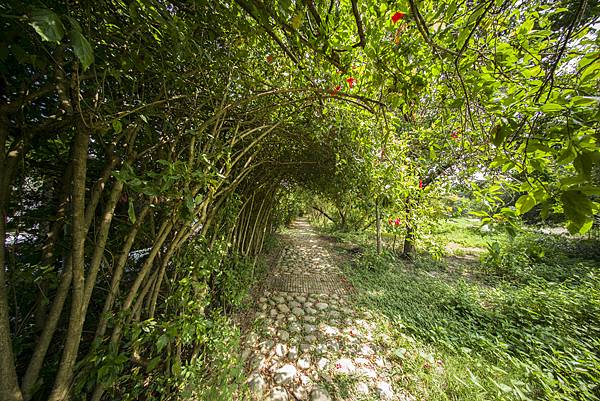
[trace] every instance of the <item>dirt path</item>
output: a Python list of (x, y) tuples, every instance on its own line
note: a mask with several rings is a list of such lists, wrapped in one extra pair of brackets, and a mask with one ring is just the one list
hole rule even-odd
[(252, 331), (245, 339), (244, 357), (248, 360), (249, 378), (248, 383), (253, 399), (275, 401), (309, 400), (313, 401), (398, 399), (391, 387), (387, 369), (389, 365), (383, 357), (378, 345), (383, 343), (373, 331), (375, 326), (369, 323), (370, 315), (353, 307), (351, 294), (348, 290), (340, 268), (336, 265), (325, 244), (304, 220), (298, 220), (289, 232), (289, 240), (277, 264), (270, 273), (264, 294), (259, 298)]

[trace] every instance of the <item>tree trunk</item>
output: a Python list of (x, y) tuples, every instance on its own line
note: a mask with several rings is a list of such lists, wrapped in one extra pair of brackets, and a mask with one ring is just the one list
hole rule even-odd
[(412, 227), (413, 226), (407, 225), (406, 230), (406, 234), (403, 247), (403, 255), (406, 257), (410, 257), (414, 252), (414, 231)]
[(376, 212), (376, 233), (377, 251), (377, 255), (381, 254), (382, 246), (381, 225), (381, 221), (380, 210), (379, 201), (377, 198), (375, 202)]
[(87, 128), (81, 127), (77, 131), (74, 143), (73, 160), (73, 174), (71, 212), (72, 210), (72, 248), (71, 252), (72, 270), (72, 286), (71, 309), (63, 352), (49, 401), (62, 401), (67, 399), (79, 347), (84, 319), (84, 311), (85, 281), (84, 274), (85, 252), (85, 206), (86, 172), (89, 140), (90, 136)]
[[(11, 160), (7, 158), (6, 147), (8, 136), (7, 128), (9, 122), (5, 115), (2, 115), (0, 121), (0, 166), (1, 170), (0, 177), (0, 260), (0, 399), (3, 401), (21, 401), (23, 397), (18, 385), (17, 377), (12, 346), (9, 316), (8, 299), (5, 272), (5, 247), (7, 212), (7, 206), (14, 167), (11, 167)], [(11, 151), (11, 157), (17, 157)]]

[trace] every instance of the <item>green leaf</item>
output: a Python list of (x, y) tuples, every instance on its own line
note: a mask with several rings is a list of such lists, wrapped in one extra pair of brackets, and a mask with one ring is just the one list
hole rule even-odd
[(581, 154), (579, 154), (573, 162), (573, 165), (579, 174), (586, 178), (586, 179), (591, 180), (591, 173), (592, 169), (598, 160), (600, 160), (600, 152), (583, 151)]
[(70, 36), (74, 51), (81, 63), (84, 71), (94, 62), (94, 56), (92, 48), (90, 44), (84, 36), (80, 32), (75, 29), (73, 29)]
[(146, 372), (149, 372), (153, 370), (158, 366), (162, 359), (162, 357), (160, 356), (156, 356), (158, 357), (153, 358), (148, 364), (146, 368)]
[(132, 201), (130, 199), (128, 207), (128, 213), (129, 219), (131, 222), (131, 223), (135, 224), (136, 220), (136, 216), (134, 206)]
[(528, 194), (524, 195), (522, 195), (515, 204), (516, 210), (519, 215), (526, 213), (532, 209), (536, 204), (536, 200), (535, 199), (532, 195)]
[(497, 147), (499, 147), (503, 142), (507, 136), (508, 134), (508, 128), (503, 124), (497, 124), (491, 131), (492, 139), (492, 143)]
[(576, 190), (570, 190), (564, 192), (561, 197), (564, 212), (569, 221), (567, 225), (567, 228), (571, 234), (578, 233), (583, 234), (589, 230), (593, 223), (593, 210), (592, 203), (589, 199), (583, 192)]
[(60, 42), (64, 35), (64, 27), (58, 15), (49, 9), (34, 9), (32, 12), (30, 25), (33, 27), (43, 40), (53, 42)]
[(561, 111), (563, 108), (564, 107), (560, 105), (555, 103), (546, 103), (540, 107), (540, 110), (546, 113), (553, 112)]
[(118, 134), (122, 132), (122, 122), (121, 124), (120, 120), (115, 120), (112, 122), (112, 126), (115, 132), (115, 134)]
[(511, 393), (513, 388), (503, 383), (496, 383), (496, 384), (500, 390), (506, 393)]
[(156, 343), (157, 351), (160, 352), (166, 346), (169, 341), (169, 336), (168, 338), (167, 334), (162, 334), (158, 339)]

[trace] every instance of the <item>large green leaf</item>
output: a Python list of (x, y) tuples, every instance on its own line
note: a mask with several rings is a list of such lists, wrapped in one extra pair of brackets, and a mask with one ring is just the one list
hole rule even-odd
[(518, 214), (522, 214), (526, 213), (532, 209), (536, 204), (537, 203), (535, 197), (530, 194), (525, 194), (527, 195), (522, 195), (517, 201), (515, 204), (516, 209)]
[(74, 29), (71, 32), (71, 39), (74, 51), (83, 66), (83, 70), (86, 70), (94, 61), (94, 56), (92, 48), (90, 44), (86, 38), (78, 30)]
[(31, 14), (31, 22), (28, 24), (31, 25), (43, 40), (53, 42), (60, 42), (64, 35), (64, 27), (58, 15), (49, 9), (34, 9)]
[(561, 197), (563, 205), (564, 212), (568, 219), (567, 229), (573, 234), (578, 233), (583, 234), (589, 230), (593, 223), (593, 210), (592, 203), (586, 195), (580, 191), (570, 190), (564, 192)]

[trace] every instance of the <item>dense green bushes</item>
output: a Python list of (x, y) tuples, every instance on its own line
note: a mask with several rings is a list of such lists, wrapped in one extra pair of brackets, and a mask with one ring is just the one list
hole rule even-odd
[[(76, 378), (76, 395), (91, 392), (97, 383), (103, 383), (111, 399), (135, 400), (141, 397), (148, 399), (172, 399), (185, 398), (214, 399), (230, 399), (241, 383), (242, 367), (239, 359), (239, 329), (235, 327), (228, 311), (239, 308), (246, 296), (252, 280), (253, 263), (251, 259), (228, 254), (226, 244), (214, 244), (210, 250), (204, 240), (196, 240), (188, 243), (173, 261), (173, 274), (166, 284), (170, 289), (168, 295), (159, 302), (158, 311), (154, 317), (127, 326), (123, 340), (125, 346), (117, 350), (109, 344), (94, 344), (87, 357), (80, 363), (84, 369)], [(125, 316), (115, 316), (114, 320), (127, 320)]]

